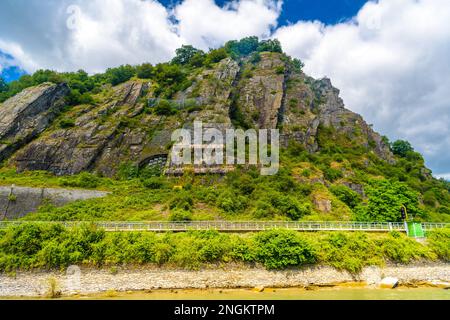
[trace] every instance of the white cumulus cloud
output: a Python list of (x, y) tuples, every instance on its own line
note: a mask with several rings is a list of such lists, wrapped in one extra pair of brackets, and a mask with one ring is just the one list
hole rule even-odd
[(324, 25), (319, 22), (300, 22), (279, 28), (273, 36), (279, 38), (286, 52), (305, 61), (305, 71), (315, 77), (328, 76), (339, 89), (348, 108), (361, 114), (370, 122), (374, 124), (376, 129), (394, 139), (400, 138), (410, 140), (415, 148), (424, 154), (428, 164), (438, 173), (448, 172), (450, 168), (450, 85), (450, 2), (446, 0), (381, 0), (377, 3), (368, 2), (351, 21), (329, 26)]
[(383, 0), (368, 2), (351, 20), (333, 25), (325, 25), (317, 21), (301, 21), (285, 26), (277, 27), (282, 7), (282, 0), (233, 0), (220, 7), (212, 0), (182, 0), (169, 9), (156, 0), (70, 0), (52, 1), (30, 0), (5, 0), (0, 3), (0, 51), (12, 55), (18, 66), (30, 73), (41, 67), (62, 71), (82, 69), (92, 73), (122, 64), (135, 64), (148, 61), (154, 63), (165, 61), (173, 57), (175, 49), (184, 44), (191, 44), (205, 50), (220, 45), (229, 40), (254, 35), (264, 38), (271, 37), (279, 38), (286, 52), (305, 61), (305, 71), (315, 77), (328, 76), (339, 90), (348, 108), (363, 115), (377, 130), (393, 139), (408, 139), (417, 150), (424, 154), (428, 164), (436, 174), (446, 175), (450, 170), (450, 0)]
[(14, 0), (1, 4), (0, 17), (0, 50), (14, 56), (24, 70), (32, 72), (39, 68), (48, 68), (63, 71), (81, 68), (91, 73), (103, 71), (107, 68), (123, 64), (138, 64), (146, 61), (154, 63), (165, 61), (174, 56), (175, 50), (183, 44), (192, 44), (203, 49), (218, 46), (231, 39), (237, 39), (251, 35), (266, 37), (270, 36), (271, 30), (276, 26), (282, 2), (277, 0), (246, 0), (229, 2), (221, 8), (212, 0), (186, 0), (169, 9), (155, 0), (67, 0), (46, 2), (38, 0)]
[(202, 49), (207, 49), (210, 47), (216, 47), (231, 39), (238, 39), (248, 36), (256, 35), (262, 37), (269, 37), (273, 28), (277, 25), (277, 20), (281, 10), (281, 1), (268, 1), (262, 0), (230, 2), (223, 7), (218, 7), (213, 0), (186, 0), (174, 8), (174, 16), (178, 20), (177, 29), (180, 36), (186, 43), (196, 46)]

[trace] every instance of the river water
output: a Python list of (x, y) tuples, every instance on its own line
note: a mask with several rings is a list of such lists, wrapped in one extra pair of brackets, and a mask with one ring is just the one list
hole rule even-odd
[(128, 292), (117, 292), (113, 291), (85, 296), (74, 296), (68, 299), (122, 299), (155, 300), (233, 300), (275, 300), (279, 299), (284, 300), (450, 300), (450, 291), (442, 288), (420, 287), (422, 288), (403, 288), (387, 289), (360, 287), (333, 287), (308, 290), (301, 288), (288, 288), (266, 289), (262, 292), (257, 292), (250, 289), (239, 289), (189, 290), (185, 289), (179, 290), (163, 290)]

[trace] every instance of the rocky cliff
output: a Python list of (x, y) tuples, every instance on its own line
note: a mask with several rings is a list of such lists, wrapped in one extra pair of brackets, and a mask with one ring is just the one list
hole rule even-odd
[(39, 86), (28, 88), (8, 100), (1, 105), (0, 112), (0, 161), (4, 160), (21, 147), (34, 139), (49, 126), (64, 106), (64, 96), (68, 94), (70, 88), (65, 84), (56, 85), (49, 83), (44, 83)]
[[(177, 102), (193, 99), (199, 103), (193, 108), (180, 108), (175, 115), (157, 115), (147, 104), (147, 100), (154, 98), (152, 81), (132, 80), (114, 87), (107, 86), (95, 96), (95, 103), (76, 106), (60, 115), (64, 102), (63, 97), (70, 92), (66, 84), (54, 85), (47, 83), (27, 89), (3, 103), (0, 109), (0, 161), (9, 158), (9, 163), (21, 170), (47, 170), (59, 175), (68, 175), (90, 170), (106, 176), (114, 176), (121, 164), (128, 163), (143, 165), (150, 163), (155, 159), (163, 159), (170, 151), (170, 135), (173, 129), (189, 126), (195, 119), (208, 123), (217, 123), (221, 129), (239, 125), (256, 128), (280, 128), (282, 135), (282, 145), (287, 146), (295, 141), (311, 152), (317, 152), (322, 147), (319, 140), (321, 132), (327, 133), (337, 144), (363, 146), (373, 151), (379, 158), (392, 162), (393, 156), (379, 135), (358, 115), (346, 109), (337, 89), (333, 87), (329, 79), (316, 80), (293, 68), (284, 54), (273, 52), (260, 53), (260, 61), (254, 62), (244, 59), (236, 61), (228, 57), (208, 68), (204, 68), (189, 76), (191, 85), (175, 94), (173, 100)], [(73, 125), (67, 126), (61, 125), (64, 119), (70, 119)]]

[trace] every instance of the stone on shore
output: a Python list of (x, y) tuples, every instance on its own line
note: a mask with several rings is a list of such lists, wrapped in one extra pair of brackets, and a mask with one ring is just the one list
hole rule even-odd
[(265, 288), (264, 286), (256, 286), (258, 287), (254, 287), (252, 290), (256, 292), (262, 292), (266, 289)]
[(381, 288), (392, 288), (392, 289), (398, 286), (399, 282), (398, 278), (392, 277), (386, 277), (382, 279), (379, 285), (380, 285)]

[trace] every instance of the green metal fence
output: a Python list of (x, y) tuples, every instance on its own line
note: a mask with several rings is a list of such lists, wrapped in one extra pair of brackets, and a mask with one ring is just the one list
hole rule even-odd
[(0, 229), (29, 223), (50, 224), (61, 224), (67, 227), (74, 227), (86, 223), (93, 224), (108, 231), (116, 231), (120, 232), (133, 231), (146, 231), (161, 232), (172, 231), (176, 232), (194, 230), (216, 230), (226, 232), (248, 232), (261, 231), (280, 228), (299, 231), (355, 231), (378, 232), (386, 232), (393, 231), (406, 232), (418, 237), (422, 236), (427, 231), (439, 228), (450, 227), (449, 223), (419, 223), (411, 224), (411, 227), (405, 228), (405, 223), (391, 222), (332, 222), (316, 221), (307, 222), (285, 221), (201, 221), (179, 222), (156, 221), (136, 222), (123, 222), (119, 221), (103, 222), (54, 222), (2, 221), (0, 224)]

